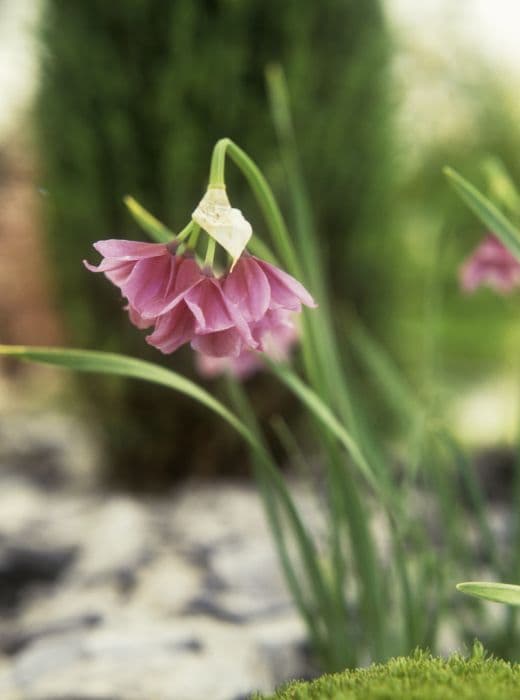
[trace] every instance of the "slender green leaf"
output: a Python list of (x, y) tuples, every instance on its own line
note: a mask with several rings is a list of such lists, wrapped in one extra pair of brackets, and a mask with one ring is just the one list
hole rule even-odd
[(505, 603), (511, 605), (520, 606), (520, 586), (511, 584), (488, 582), (464, 582), (457, 585), (457, 590), (467, 594), (495, 602)]
[(294, 221), (295, 235), (298, 252), (306, 278), (311, 287), (322, 303), (326, 300), (326, 287), (323, 273), (322, 252), (315, 236), (314, 218), (301, 169), (292, 116), (287, 82), (282, 67), (278, 64), (271, 64), (266, 69), (266, 84), (273, 122), (279, 140), (281, 156), (287, 176), (287, 182)]
[(361, 323), (358, 321), (349, 325), (349, 338), (358, 356), (366, 366), (371, 375), (375, 377), (389, 406), (401, 415), (406, 424), (424, 419), (424, 410), (422, 406), (404, 377), (383, 347), (375, 340)]
[(267, 181), (256, 164), (239, 146), (227, 138), (227, 152), (230, 158), (241, 171), (248, 182), (262, 212), (269, 226), (277, 253), (289, 268), (292, 273), (301, 278), (300, 265), (285, 222), (272, 191)]
[[(318, 612), (324, 609), (329, 601), (319, 567), (313, 542), (302, 524), (295, 506), (286, 507), (289, 502), (294, 503), (288, 490), (282, 499), (277, 483), (272, 480), (273, 469), (269, 475), (257, 459), (252, 459), (258, 484), (282, 567), (295, 602), (307, 625), (312, 642), (320, 657), (326, 658), (328, 650), (318, 618)], [(259, 442), (263, 443), (263, 436), (252, 407), (240, 383), (235, 379), (228, 377), (227, 386), (236, 411), (256, 435)], [(301, 576), (302, 570), (293, 564), (286, 537), (291, 532), (298, 546), (305, 577)], [(275, 465), (274, 472), (279, 474)], [(294, 520), (293, 513), (297, 516)], [(285, 523), (281, 518), (285, 517)]]
[(198, 401), (223, 418), (251, 443), (256, 441), (250, 430), (232, 413), (222, 404), (207, 392), (189, 380), (172, 371), (149, 362), (123, 355), (113, 353), (61, 348), (12, 346), (0, 345), (0, 355), (7, 355), (34, 362), (53, 365), (77, 371), (102, 373), (123, 376), (140, 379), (158, 384), (180, 392)]
[(355, 441), (322, 400), (312, 389), (302, 382), (296, 374), (287, 366), (273, 362), (264, 356), (265, 361), (280, 380), (294, 393), (319, 421), (323, 425), (340, 441), (371, 486), (378, 489), (374, 473)]
[(482, 168), (487, 177), (490, 196), (503, 204), (512, 213), (517, 215), (520, 211), (520, 196), (512, 179), (505, 166), (501, 160), (494, 156), (489, 156), (482, 162)]
[(457, 192), (470, 208), (480, 219), (502, 242), (519, 260), (520, 258), (520, 232), (499, 210), (495, 205), (459, 174), (451, 168), (448, 167), (443, 170), (446, 176)]
[(503, 572), (503, 568), (489, 519), (489, 515), (485, 496), (476, 473), (459, 443), (447, 429), (441, 428), (438, 435), (439, 439), (450, 453), (454, 463), (461, 477), (465, 492), (471, 502), (480, 530), (480, 536), (489, 558), (498, 572)]
[(172, 231), (150, 213), (131, 196), (125, 196), (124, 202), (135, 221), (140, 225), (143, 230), (147, 232), (150, 237), (155, 241), (159, 243), (167, 243), (171, 242), (175, 235)]
[(302, 262), (301, 268), (305, 274), (303, 280), (307, 283), (320, 304), (320, 313), (304, 313), (302, 341), (304, 363), (308, 380), (325, 403), (332, 408), (350, 432), (364, 454), (370, 457), (370, 462), (375, 471), (382, 473), (386, 471), (386, 465), (372, 430), (356, 406), (355, 411), (351, 387), (344, 370), (344, 359), (338, 352), (339, 346), (334, 328), (327, 286), (323, 271), (324, 267), (322, 251), (317, 235), (311, 203), (301, 165), (293, 122), (287, 83), (281, 65), (270, 65), (266, 71), (266, 81), (272, 116), (280, 147), (292, 211), (296, 249)]

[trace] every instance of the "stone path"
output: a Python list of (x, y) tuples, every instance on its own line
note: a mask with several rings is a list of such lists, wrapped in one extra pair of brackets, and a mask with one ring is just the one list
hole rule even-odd
[(254, 484), (188, 485), (171, 495), (141, 500), (124, 495), (102, 495), (80, 482), (54, 478), (52, 491), (37, 470), (24, 468), (25, 477), (9, 468), (19, 444), (3, 440), (0, 461), (0, 693), (2, 700), (200, 700), (232, 700), (246, 697), (254, 690), (268, 691), (287, 679), (308, 674), (305, 650), (305, 632), (285, 589)]

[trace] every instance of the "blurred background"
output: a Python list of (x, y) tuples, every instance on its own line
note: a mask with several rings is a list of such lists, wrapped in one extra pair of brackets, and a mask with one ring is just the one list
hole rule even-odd
[[(287, 78), (301, 162), (332, 289), (338, 333), (358, 391), (373, 422), (399, 448), (400, 429), (381, 406), (370, 378), (349, 343), (349, 329), (359, 321), (382, 345), (421, 397), (437, 403), (461, 440), (474, 452), (493, 450), (507, 461), (517, 439), (520, 320), (517, 296), (503, 298), (486, 289), (466, 297), (458, 287), (458, 268), (486, 232), (447, 185), (441, 168), (448, 163), (490, 195), (489, 162), (494, 156), (520, 184), (520, 41), (520, 8), (514, 0), (363, 0), (289, 0), (126, 0), (71, 2), (64, 0), (0, 0), (0, 336), (2, 343), (75, 346), (122, 352), (158, 362), (200, 381), (218, 396), (224, 391), (219, 381), (198, 379), (189, 348), (166, 358), (144, 343), (143, 334), (128, 324), (118, 293), (104, 278), (86, 273), (81, 260), (98, 261), (91, 243), (103, 238), (143, 238), (121, 201), (129, 193), (175, 231), (184, 226), (205, 188), (212, 145), (222, 136), (230, 136), (254, 158), (269, 180), (291, 224), (289, 195), (267, 99), (265, 69), (280, 63)], [(127, 492), (157, 492), (187, 478), (248, 476), (247, 453), (237, 438), (192, 401), (143, 383), (82, 376), (2, 361), (0, 368), (0, 434), (4, 464), (26, 459), (40, 481), (50, 486), (63, 478), (55, 458), (57, 449), (68, 478), (90, 480), (93, 470), (103, 483)], [(246, 386), (268, 431), (273, 414), (282, 414), (296, 430), (302, 417), (295, 403), (271, 377), (258, 375)], [(262, 220), (241, 178), (230, 166), (228, 186), (233, 200), (262, 235)]]

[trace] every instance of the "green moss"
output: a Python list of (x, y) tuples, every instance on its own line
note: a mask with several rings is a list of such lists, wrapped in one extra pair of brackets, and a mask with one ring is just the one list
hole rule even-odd
[(422, 651), (415, 652), (412, 656), (395, 658), (383, 665), (372, 665), (365, 669), (359, 669), (331, 675), (326, 675), (313, 682), (295, 682), (286, 686), (274, 695), (263, 700), (458, 700), (499, 700), (520, 698), (520, 665), (512, 665), (504, 661), (486, 657), (481, 645), (476, 643), (470, 659), (456, 653), (448, 659), (435, 658)]

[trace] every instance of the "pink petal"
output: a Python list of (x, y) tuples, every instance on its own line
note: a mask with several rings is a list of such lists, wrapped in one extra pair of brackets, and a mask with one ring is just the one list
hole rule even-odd
[(210, 356), (197, 352), (195, 355), (195, 365), (198, 373), (205, 378), (212, 378), (225, 372), (228, 365), (228, 358), (219, 358)]
[[(259, 349), (276, 361), (284, 361), (288, 359), (291, 351), (298, 339), (298, 331), (294, 325), (290, 314), (284, 311), (275, 310), (267, 312), (261, 321), (252, 325), (252, 334), (259, 343)], [(249, 377), (265, 367), (260, 353), (244, 348), (237, 357), (230, 356), (218, 357), (197, 353), (196, 360), (196, 367), (201, 376), (209, 378), (225, 373), (229, 374), (241, 380)], [(215, 351), (213, 338), (211, 346), (205, 345), (198, 339), (192, 342), (192, 346), (198, 348), (203, 347), (207, 350)]]
[(294, 324), (293, 320), (288, 312), (278, 310), (268, 311), (261, 321), (252, 326), (253, 337), (257, 340), (260, 350), (266, 353), (275, 359), (285, 359), (293, 345), (297, 342), (299, 335), (298, 331)]
[(144, 314), (146, 316), (150, 315), (152, 317), (165, 314), (175, 308), (191, 289), (206, 279), (195, 260), (181, 256), (177, 256), (177, 266), (174, 283), (170, 280), (164, 299), (158, 298), (150, 302)]
[(195, 359), (196, 367), (199, 374), (206, 378), (212, 378), (224, 374), (229, 374), (240, 380), (246, 379), (262, 369), (264, 365), (259, 358), (258, 353), (253, 351), (245, 350), (237, 358), (229, 357), (216, 357), (210, 356), (197, 352)]
[(154, 244), (113, 239), (106, 241), (100, 241), (93, 245), (100, 253), (106, 256), (97, 267), (84, 260), (85, 265), (90, 271), (103, 273), (111, 282), (120, 288), (122, 293), (133, 307), (142, 314), (148, 302), (163, 292), (172, 273), (175, 257), (170, 251), (169, 247), (163, 244)]
[(503, 295), (509, 293), (516, 287), (520, 285), (520, 263), (502, 243), (493, 234), (488, 234), (462, 266), (459, 271), (460, 285), (464, 291), (470, 293), (476, 290), (480, 285), (487, 285)]
[(141, 242), (118, 239), (100, 240), (92, 245), (104, 258), (117, 258), (123, 261), (139, 260), (145, 258), (163, 255), (168, 252), (166, 244)]
[(120, 288), (122, 293), (128, 300), (130, 305), (140, 316), (143, 324), (147, 318), (152, 320), (165, 313), (173, 310), (188, 290), (205, 278), (195, 260), (189, 257), (175, 255), (175, 248), (170, 245), (146, 243), (113, 239), (106, 241), (100, 241), (95, 244), (96, 249), (106, 257), (97, 267), (84, 260), (85, 265), (90, 271), (103, 273), (111, 282)]
[(161, 351), (166, 354), (172, 353), (184, 344), (192, 340), (195, 328), (195, 322), (192, 315), (184, 303), (180, 303), (173, 310), (157, 319), (154, 332), (145, 338), (147, 342)]
[(150, 303), (158, 298), (163, 298), (167, 286), (171, 278), (175, 271), (175, 257), (169, 255), (158, 257), (141, 259), (134, 263), (134, 269), (121, 288), (123, 293), (128, 299), (133, 306), (141, 312), (147, 311)]
[(245, 344), (252, 348), (256, 348), (257, 344), (252, 336), (249, 326), (240, 312), (224, 293), (219, 281), (211, 277), (205, 277), (185, 295), (184, 300), (196, 319), (196, 335), (203, 335), (235, 328)]
[(271, 310), (268, 310), (261, 320), (251, 325), (252, 332), (255, 337), (269, 331), (275, 331), (288, 328), (293, 329), (294, 325), (293, 320), (294, 314), (283, 309), (275, 309)]
[(291, 276), (278, 268), (258, 258), (254, 258), (260, 266), (266, 275), (270, 286), (271, 297), (269, 309), (285, 309), (293, 311), (300, 311), (302, 303), (314, 309), (317, 305), (313, 298), (307, 291), (304, 286)]
[(129, 305), (124, 308), (128, 313), (130, 322), (135, 326), (140, 329), (145, 329), (150, 327), (153, 325), (153, 321), (149, 319), (143, 319), (137, 311), (136, 309)]
[(242, 256), (234, 268), (226, 277), (223, 284), (223, 289), (226, 296), (240, 311), (247, 322), (260, 320), (268, 309), (271, 295), (268, 279), (258, 263), (250, 256)]
[(219, 285), (215, 279), (207, 277), (189, 291), (185, 297), (185, 301), (188, 306), (195, 317), (197, 323), (196, 328), (197, 334), (204, 334), (224, 330), (232, 327), (234, 323), (229, 311), (222, 291)]
[(93, 272), (102, 272), (112, 283), (121, 288), (132, 272), (135, 265), (134, 262), (119, 262), (111, 261), (108, 265), (108, 261), (102, 261), (98, 267), (94, 266), (84, 260), (83, 263), (87, 269)]
[(127, 266), (133, 267), (134, 263), (133, 261), (123, 261), (118, 259), (112, 258), (106, 258), (101, 261), (97, 266), (89, 263), (88, 261), (84, 260), (83, 261), (84, 266), (90, 271), (95, 272), (100, 272), (104, 273), (115, 270), (122, 267)]
[(191, 342), (192, 348), (204, 354), (214, 357), (228, 357), (237, 358), (244, 349), (244, 341), (241, 335), (236, 328), (230, 328), (228, 329), (203, 335), (196, 335)]

